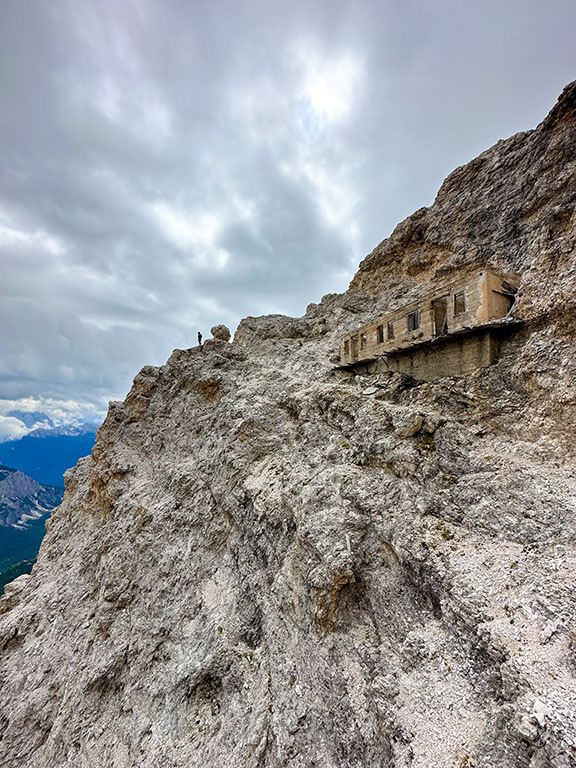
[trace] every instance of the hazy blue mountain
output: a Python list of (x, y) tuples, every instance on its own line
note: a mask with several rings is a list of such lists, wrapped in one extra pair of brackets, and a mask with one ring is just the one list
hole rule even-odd
[(88, 421), (82, 418), (73, 424), (65, 424), (56, 426), (51, 418), (43, 412), (37, 411), (10, 410), (6, 415), (19, 420), (26, 427), (31, 430), (27, 436), (40, 437), (45, 437), (55, 435), (63, 435), (76, 436), (91, 433), (95, 433), (100, 423)]
[(0, 443), (0, 461), (4, 464), (18, 469), (43, 484), (59, 486), (63, 486), (63, 475), (66, 470), (76, 464), (79, 458), (90, 454), (95, 438), (95, 431), (88, 432), (81, 434), (56, 434), (51, 429), (45, 435), (31, 434), (20, 439)]
[(45, 532), (45, 522), (51, 513), (52, 509), (60, 504), (63, 498), (64, 488), (42, 484), (18, 470), (0, 464), (0, 592), (5, 584), (21, 574), (31, 570)]
[(52, 511), (62, 500), (65, 471), (76, 464), (79, 458), (90, 454), (98, 425), (84, 421), (74, 425), (55, 426), (51, 418), (41, 412), (27, 412), (14, 410), (8, 414), (33, 430), (23, 438), (0, 443), (0, 593), (4, 585), (18, 576), (31, 570), (45, 532), (45, 521)]
[(45, 522), (52, 509), (61, 502), (64, 491), (63, 473), (76, 464), (79, 458), (90, 454), (95, 438), (96, 424), (85, 422), (75, 425), (54, 426), (53, 421), (43, 412), (11, 411), (8, 415), (19, 419), (32, 431), (23, 438), (0, 443), (0, 593), (4, 585), (18, 576), (31, 570), (45, 532)]
[(26, 427), (32, 427), (38, 425), (43, 427), (54, 428), (55, 426), (51, 418), (46, 414), (42, 412), (32, 411), (32, 412), (17, 410), (11, 410), (6, 414), (7, 416), (19, 419)]

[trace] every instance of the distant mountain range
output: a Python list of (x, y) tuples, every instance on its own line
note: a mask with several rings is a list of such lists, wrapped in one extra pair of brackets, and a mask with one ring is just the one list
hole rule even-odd
[(76, 464), (79, 458), (90, 454), (96, 437), (93, 432), (79, 435), (71, 435), (49, 434), (45, 436), (38, 436), (28, 435), (20, 439), (0, 443), (0, 462), (11, 467), (15, 467), (42, 484), (60, 486), (64, 485), (63, 475), (65, 471)]
[(21, 471), (0, 464), (0, 526), (10, 526), (22, 529), (28, 527), (31, 521), (44, 517), (56, 506), (61, 503), (64, 491), (63, 487), (41, 484)]
[(55, 425), (52, 419), (45, 413), (36, 411), (32, 412), (28, 412), (19, 410), (11, 410), (4, 415), (20, 420), (27, 428), (34, 428), (26, 435), (29, 437), (42, 437), (58, 435), (77, 436), (96, 432), (99, 423), (81, 419), (72, 424)]
[(53, 509), (61, 503), (65, 488), (40, 483), (19, 470), (0, 464), (0, 592), (6, 583), (31, 569), (41, 542), (45, 532), (45, 522)]
[(90, 454), (94, 443), (97, 424), (82, 420), (74, 424), (58, 425), (45, 413), (14, 410), (6, 414), (21, 421), (24, 426), (31, 430), (23, 438), (0, 442), (0, 595), (5, 584), (22, 574), (31, 570), (45, 532), (45, 522), (52, 509), (60, 504), (64, 493), (64, 472), (75, 465), (79, 458)]
[(45, 424), (50, 428), (54, 428), (55, 425), (51, 418), (45, 413), (36, 411), (30, 412), (18, 410), (12, 410), (6, 413), (6, 416), (16, 418), (22, 422), (27, 427), (32, 427), (36, 425)]
[(65, 471), (76, 464), (79, 458), (90, 454), (94, 443), (96, 431), (99, 425), (82, 419), (76, 423), (56, 426), (50, 417), (41, 412), (26, 412), (14, 410), (6, 414), (20, 420), (25, 426), (34, 428), (22, 438), (10, 440), (0, 443), (0, 461), (8, 466), (16, 468), (43, 484), (60, 486), (64, 485), (63, 476)]

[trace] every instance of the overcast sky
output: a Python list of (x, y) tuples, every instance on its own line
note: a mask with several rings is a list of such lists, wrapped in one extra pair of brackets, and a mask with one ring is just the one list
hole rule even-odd
[[(219, 321), (234, 328), (242, 316), (276, 312), (298, 315), (325, 293), (345, 290), (360, 260), (414, 209), (431, 203), (445, 175), (500, 139), (536, 125), (548, 112), (565, 84), (576, 77), (576, 3), (572, 0), (285, 0), (2, 0), (0, 8), (0, 415), (16, 405), (60, 416), (104, 410), (108, 400), (124, 396), (134, 375), (143, 364), (162, 364), (174, 347), (187, 347)], [(0, 417), (0, 434), (18, 430), (13, 421)]]

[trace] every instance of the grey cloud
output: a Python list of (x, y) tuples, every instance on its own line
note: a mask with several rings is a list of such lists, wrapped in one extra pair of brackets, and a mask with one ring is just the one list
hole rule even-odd
[[(243, 315), (277, 311), (297, 314), (324, 293), (345, 289), (358, 261), (414, 209), (430, 202), (445, 175), (500, 138), (534, 125), (548, 110), (564, 84), (574, 78), (576, 10), (569, 0), (468, 4), (454, 0), (394, 2), (323, 0), (278, 4), (255, 0), (220, 3), (148, 0), (120, 3), (113, 0), (29, 0), (25, 3), (3, 3), (0, 12), (0, 138), (3, 152), (0, 185), (0, 399), (33, 397), (88, 402), (101, 409), (107, 398), (122, 396), (141, 364), (161, 364), (175, 347), (193, 344), (197, 331), (222, 321), (234, 326)], [(348, 91), (345, 80), (351, 61), (357, 77)]]

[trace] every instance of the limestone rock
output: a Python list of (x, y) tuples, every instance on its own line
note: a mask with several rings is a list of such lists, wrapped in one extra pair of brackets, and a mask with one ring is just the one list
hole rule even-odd
[(211, 328), (211, 333), (213, 338), (227, 342), (231, 339), (231, 335), (230, 331), (227, 326), (221, 324), (215, 326)]
[[(239, 326), (233, 346), (216, 337), (201, 349), (176, 350), (163, 367), (142, 369), (124, 403), (112, 403), (92, 454), (66, 475), (67, 494), (52, 519), (33, 574), (11, 586), (0, 603), (1, 765), (22, 768), (132, 767), (295, 768), (429, 768), (436, 765), (482, 768), (566, 768), (576, 764), (576, 698), (574, 646), (576, 570), (575, 319), (576, 86), (572, 84), (539, 128), (500, 143), (446, 179), (434, 205), (413, 215), (364, 261), (348, 292), (311, 305), (303, 318), (247, 318)], [(503, 343), (498, 363), (473, 376), (423, 383), (400, 373), (353, 376), (329, 362), (345, 332), (427, 291), (438, 275), (486, 260), (502, 270), (523, 274), (517, 307), (528, 322)]]

